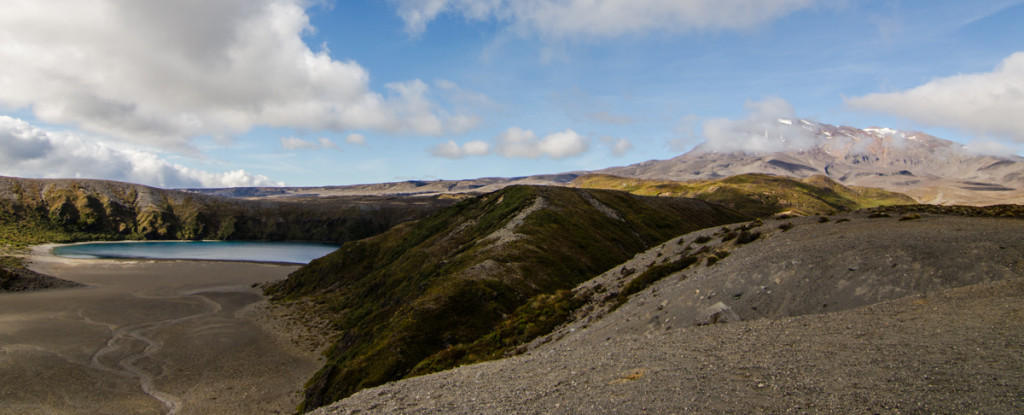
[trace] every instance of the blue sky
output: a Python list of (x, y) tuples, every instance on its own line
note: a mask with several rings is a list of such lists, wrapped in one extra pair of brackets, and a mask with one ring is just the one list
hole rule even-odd
[(670, 0), (378, 0), (56, 1), (13, 0), (0, 21), (0, 175), (28, 177), (76, 177), (120, 180), (166, 187), (211, 187), (257, 185), (334, 185), (418, 179), (451, 179), (525, 175), (596, 169), (679, 155), (705, 139), (704, 125), (794, 116), (831, 124), (916, 130), (963, 143), (980, 152), (1020, 155), (1024, 149), (1024, 19), (1024, 1)]

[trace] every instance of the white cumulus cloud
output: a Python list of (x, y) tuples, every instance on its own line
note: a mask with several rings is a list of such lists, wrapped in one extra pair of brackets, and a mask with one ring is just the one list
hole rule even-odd
[(634, 148), (632, 142), (625, 138), (617, 138), (606, 136), (601, 137), (601, 142), (608, 146), (613, 156), (622, 156)]
[(316, 140), (306, 140), (294, 137), (281, 137), (282, 148), (289, 150), (315, 150), (323, 148), (329, 148), (338, 149), (337, 145), (329, 139), (324, 137), (317, 138)]
[(877, 93), (847, 99), (847, 104), (854, 108), (891, 114), (924, 124), (955, 128), (975, 133), (998, 136), (1024, 143), (1024, 52), (1017, 52), (1008, 57), (993, 72), (959, 75), (936, 79), (914, 88), (905, 91), (889, 93)]
[(215, 0), (199, 1), (47, 0), (8, 0), (0, 14), (0, 107), (31, 109), (37, 119), (49, 123), (73, 126), (111, 137), (167, 148), (183, 148), (196, 136), (228, 137), (261, 126), (340, 131), (356, 129), (425, 135), (460, 132), (472, 127), (472, 114), (452, 113), (445, 104), (434, 101), (453, 89), (453, 85), (432, 89), (420, 80), (390, 83), (382, 93), (369, 88), (369, 72), (356, 62), (333, 59), (325, 45), (314, 52), (303, 42), (302, 35), (313, 30), (304, 8), (316, 3), (304, 0)]
[(320, 147), (316, 143), (309, 141), (293, 137), (287, 137), (285, 138), (281, 138), (282, 147), (289, 150), (308, 149), (316, 149)]
[(588, 140), (570, 129), (560, 132), (551, 134), (539, 139), (532, 130), (524, 130), (518, 127), (511, 127), (497, 138), (495, 147), (496, 153), (506, 157), (531, 158), (548, 157), (554, 159), (560, 159), (580, 155), (589, 148)]
[(345, 141), (350, 144), (362, 146), (366, 145), (366, 139), (364, 135), (356, 133), (353, 133), (346, 136)]
[(210, 172), (191, 168), (170, 162), (153, 153), (134, 149), (117, 147), (111, 144), (90, 139), (73, 133), (48, 131), (34, 126), (22, 120), (6, 116), (0, 116), (0, 175), (23, 177), (68, 178), (90, 178), (123, 181), (167, 188), (200, 187), (282, 186), (282, 182), (274, 181), (265, 176), (253, 174), (240, 169), (221, 173)]
[(746, 103), (748, 114), (745, 118), (736, 120), (723, 118), (710, 119), (703, 123), (703, 134), (705, 141), (701, 146), (704, 151), (763, 153), (794, 150), (802, 150), (810, 148), (817, 144), (819, 139), (814, 131), (805, 128), (797, 121), (794, 109), (782, 98), (769, 98), (762, 101)]
[(534, 33), (547, 38), (605, 38), (656, 31), (675, 32), (693, 30), (743, 30), (781, 17), (798, 10), (811, 7), (821, 3), (835, 3), (835, 0), (391, 0), (397, 7), (397, 13), (404, 20), (408, 32), (418, 35), (426, 29), (428, 23), (443, 13), (459, 14), (469, 19), (478, 20), (494, 19), (507, 22), (519, 31)]
[(451, 139), (430, 149), (431, 154), (440, 157), (456, 159), (468, 156), (482, 156), (490, 153), (490, 144), (484, 141), (478, 140), (469, 141), (461, 146)]
[[(546, 157), (552, 159), (560, 159), (572, 157), (582, 154), (589, 149), (589, 140), (570, 129), (538, 138), (534, 132), (517, 127), (511, 127), (494, 139), (492, 143), (480, 140), (473, 140), (460, 145), (453, 140), (449, 140), (431, 148), (430, 152), (433, 156), (456, 159), (468, 156), (481, 156), (493, 153), (503, 157), (512, 158), (537, 158)], [(633, 145), (627, 141), (620, 140), (609, 144), (613, 152), (625, 146), (625, 151)]]

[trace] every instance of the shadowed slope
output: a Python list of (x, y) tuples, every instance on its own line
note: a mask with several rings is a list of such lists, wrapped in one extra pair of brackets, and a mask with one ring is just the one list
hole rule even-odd
[(340, 250), (309, 264), (266, 291), (278, 299), (313, 298), (335, 317), (335, 327), (341, 334), (328, 353), (328, 363), (308, 384), (305, 406), (309, 410), (349, 395), (358, 390), (402, 378), (421, 360), (448, 346), (470, 342), (491, 331), (507, 315), (536, 295), (571, 288), (641, 251), (683, 232), (741, 220), (743, 216), (723, 207), (691, 199), (639, 197), (622, 192), (545, 187), (514, 186), (481, 197), (469, 199), (418, 222), (404, 225), (375, 237), (346, 244)]

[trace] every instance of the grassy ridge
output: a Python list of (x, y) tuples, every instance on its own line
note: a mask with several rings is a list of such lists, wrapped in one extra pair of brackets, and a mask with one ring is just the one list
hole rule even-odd
[(644, 198), (622, 192), (548, 187), (516, 186), (464, 201), (413, 224), (407, 224), (377, 236), (346, 244), (340, 250), (296, 271), (285, 281), (267, 288), (267, 292), (279, 300), (314, 299), (331, 315), (341, 335), (328, 352), (328, 364), (308, 383), (304, 408), (311, 409), (348, 396), (358, 390), (407, 376), (424, 358), (452, 346), (471, 343), (495, 330), (516, 309), (543, 294), (558, 295), (559, 290), (569, 289), (649, 247), (680, 234), (705, 227), (745, 220), (745, 216), (717, 205), (682, 198)]
[(338, 198), (299, 202), (285, 201), (251, 201), (210, 196), (124, 183), (94, 180), (63, 180), (23, 179), (0, 177), (0, 245), (15, 248), (46, 242), (66, 242), (86, 240), (154, 240), (166, 239), (189, 240), (207, 239), (220, 240), (300, 240), (340, 242), (362, 238), (380, 233), (402, 222), (422, 217), (452, 203), (441, 199), (423, 198), (407, 201), (394, 198)]
[(576, 187), (620, 190), (640, 195), (657, 196), (690, 197), (725, 205), (748, 215), (762, 217), (785, 211), (806, 215), (887, 205), (910, 204), (916, 203), (913, 199), (903, 194), (865, 187), (845, 186), (823, 176), (813, 176), (802, 180), (762, 174), (743, 174), (715, 180), (684, 182), (628, 178), (606, 175), (587, 175), (576, 179), (573, 183)]

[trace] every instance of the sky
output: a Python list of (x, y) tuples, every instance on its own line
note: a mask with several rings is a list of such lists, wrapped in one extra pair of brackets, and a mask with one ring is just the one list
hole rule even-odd
[[(179, 0), (5, 0), (0, 18), (0, 175), (39, 178), (92, 178), (125, 181), (167, 188), (259, 186), (317, 186), (420, 180), (508, 177), (598, 169), (678, 156), (710, 137), (731, 141), (731, 126), (795, 117), (830, 124), (920, 131), (961, 143), (975, 151), (997, 155), (1024, 154), (1024, 0)], [(737, 132), (736, 144), (748, 139)]]

